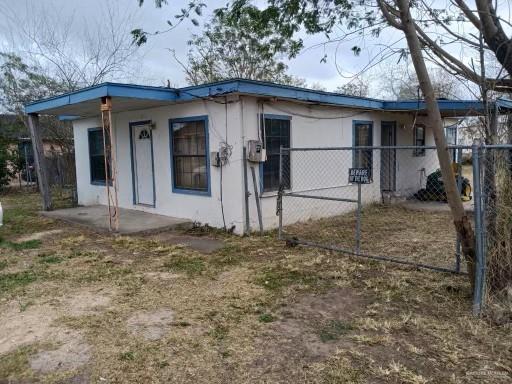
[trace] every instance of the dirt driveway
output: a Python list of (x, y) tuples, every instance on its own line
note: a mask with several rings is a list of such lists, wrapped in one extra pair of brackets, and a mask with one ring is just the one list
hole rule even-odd
[[(496, 326), (470, 315), (469, 287), (465, 277), (417, 270), (380, 263), (352, 259), (331, 252), (298, 247), (286, 248), (270, 233), (263, 237), (241, 238), (201, 229), (186, 233), (155, 237), (117, 237), (97, 234), (37, 216), (37, 195), (0, 196), (5, 209), (5, 224), (0, 231), (0, 382), (99, 383), (503, 383), (512, 381), (512, 331), (508, 325)], [(189, 236), (206, 238), (221, 245), (220, 249), (200, 249)]]

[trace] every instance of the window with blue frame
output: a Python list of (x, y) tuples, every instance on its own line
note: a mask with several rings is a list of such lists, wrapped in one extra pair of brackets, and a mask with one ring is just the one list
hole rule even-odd
[[(90, 167), (90, 178), (92, 184), (105, 184), (106, 179), (105, 164), (104, 144), (103, 133), (103, 129), (99, 128), (89, 129), (88, 134), (89, 153)], [(110, 174), (110, 163), (107, 166)]]
[[(279, 177), (280, 147), (290, 148), (290, 131), (291, 121), (289, 116), (279, 116), (265, 115), (262, 121), (262, 137), (264, 138), (267, 158), (263, 165), (263, 191), (268, 192), (277, 191), (279, 188)], [(290, 173), (291, 173), (289, 152), (283, 155), (283, 182), (285, 190), (290, 188)]]
[[(354, 136), (353, 141), (355, 147), (364, 146), (373, 146), (373, 122), (369, 121), (353, 121), (353, 132)], [(371, 149), (361, 149), (357, 150), (354, 150), (353, 157), (353, 168), (363, 168), (372, 169), (373, 159), (373, 153)]]
[(173, 186), (177, 189), (204, 192), (208, 192), (207, 142), (206, 121), (203, 117), (196, 120), (192, 120), (175, 121), (171, 123), (173, 176)]

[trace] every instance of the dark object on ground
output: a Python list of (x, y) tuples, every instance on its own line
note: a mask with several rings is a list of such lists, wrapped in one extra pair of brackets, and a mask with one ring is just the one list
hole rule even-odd
[[(421, 189), (413, 196), (420, 201), (440, 201), (447, 202), (446, 195), (440, 169), (439, 169), (427, 176), (426, 189)], [(469, 180), (457, 173), (455, 175), (457, 185), (461, 186), (459, 192), (463, 201), (468, 201), (472, 199), (471, 193), (472, 189)]]

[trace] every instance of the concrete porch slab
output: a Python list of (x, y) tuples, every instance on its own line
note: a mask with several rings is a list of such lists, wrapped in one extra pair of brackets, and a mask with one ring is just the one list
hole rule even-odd
[[(119, 208), (119, 234), (151, 234), (173, 229), (184, 229), (191, 228), (193, 224), (191, 220), (182, 219), (134, 210)], [(108, 232), (108, 210), (106, 206), (99, 205), (63, 209), (47, 212), (41, 212), (44, 216), (74, 224), (84, 226), (92, 230), (102, 232)]]

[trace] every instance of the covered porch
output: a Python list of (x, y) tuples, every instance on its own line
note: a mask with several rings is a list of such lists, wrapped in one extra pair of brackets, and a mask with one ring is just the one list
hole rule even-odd
[[(173, 89), (161, 87), (151, 87), (122, 84), (105, 83), (27, 105), (26, 110), (34, 148), (34, 152), (40, 190), (42, 195), (44, 215), (72, 223), (82, 225), (98, 231), (110, 231), (127, 234), (161, 231), (192, 223), (187, 220), (140, 211), (120, 208), (118, 198), (119, 191), (117, 157), (117, 140), (115, 126), (112, 114), (121, 112), (153, 108), (175, 103), (177, 98), (176, 93)], [(39, 115), (49, 115), (58, 116), (60, 120), (73, 120), (94, 117), (99, 119), (100, 125), (97, 130), (101, 131), (101, 143), (105, 164), (103, 168), (105, 193), (108, 200), (97, 205), (54, 211), (52, 205), (51, 189), (46, 185), (47, 175), (47, 167), (39, 163), (46, 161), (41, 154), (41, 145)]]

